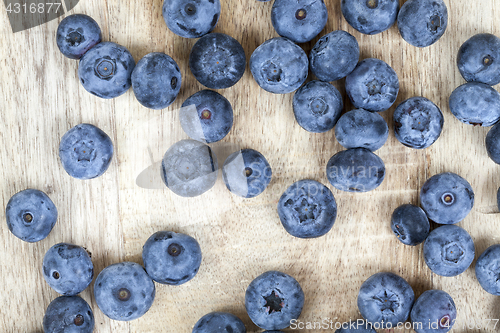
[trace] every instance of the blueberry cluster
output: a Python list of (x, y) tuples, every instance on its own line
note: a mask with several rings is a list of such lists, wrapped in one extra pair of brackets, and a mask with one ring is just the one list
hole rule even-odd
[[(279, 37), (269, 39), (256, 48), (249, 59), (249, 68), (256, 83), (265, 91), (275, 94), (294, 93), (292, 106), (296, 122), (307, 131), (318, 134), (334, 129), (336, 140), (346, 149), (333, 155), (326, 165), (327, 179), (335, 189), (350, 192), (366, 192), (379, 188), (385, 177), (385, 163), (374, 153), (388, 140), (389, 126), (380, 114), (395, 103), (400, 87), (397, 73), (384, 61), (372, 57), (359, 61), (360, 51), (356, 38), (340, 29), (319, 38), (308, 56), (297, 43), (309, 42), (323, 30), (329, 17), (324, 0), (275, 0), (271, 10), (271, 22)], [(136, 63), (127, 48), (112, 42), (103, 42), (99, 25), (90, 16), (75, 14), (61, 21), (56, 36), (58, 48), (68, 58), (79, 59), (78, 74), (82, 86), (93, 95), (107, 99), (118, 97), (131, 87), (140, 104), (151, 109), (163, 109), (172, 104), (180, 93), (182, 78), (178, 65), (169, 55), (157, 52), (148, 54)], [(474, 204), (474, 193), (470, 184), (458, 174), (444, 172), (428, 178), (420, 190), (420, 207), (408, 204), (398, 207), (391, 217), (391, 229), (403, 244), (413, 246), (423, 243), (424, 260), (431, 271), (441, 276), (456, 276), (468, 269), (474, 260), (476, 246), (468, 232), (456, 224), (469, 214)], [(201, 247), (194, 237), (170, 231), (158, 231), (148, 238), (142, 249), (143, 265), (126, 261), (110, 265), (100, 272), (94, 284), (94, 296), (99, 309), (112, 320), (129, 321), (143, 316), (152, 306), (156, 292), (155, 282), (174, 286), (186, 283), (196, 276), (202, 264)], [(161, 179), (171, 191), (182, 197), (195, 197), (208, 191), (216, 183), (219, 166), (217, 157), (209, 145), (225, 138), (233, 126), (233, 111), (230, 101), (214, 90), (201, 90), (187, 98), (179, 111), (180, 126), (191, 139), (178, 141), (166, 151), (161, 164)], [(234, 86), (244, 74), (247, 60), (242, 46), (237, 40), (223, 33), (212, 33), (220, 17), (220, 0), (164, 0), (162, 12), (167, 28), (183, 38), (198, 38), (189, 55), (189, 68), (198, 82), (210, 89), (224, 89)], [(449, 99), (450, 110), (456, 118), (467, 124), (492, 127), (486, 138), (487, 153), (495, 163), (500, 164), (500, 94), (490, 86), (500, 83), (500, 40), (492, 34), (478, 34), (466, 41), (458, 51), (457, 66), (466, 83), (454, 90)], [(457, 313), (453, 298), (442, 290), (427, 290), (416, 299), (413, 289), (401, 276), (388, 272), (379, 272), (369, 277), (360, 287), (356, 303), (366, 326), (357, 332), (375, 332), (371, 324), (395, 325), (408, 319), (415, 323), (436, 322), (440, 326), (432, 331), (447, 332), (453, 326)], [(61, 295), (49, 304), (43, 322), (44, 332), (93, 332), (94, 314), (87, 302), (78, 296), (93, 280), (94, 268), (89, 251), (77, 245), (58, 242), (47, 251), (43, 260), (43, 275), (48, 285)], [(442, 0), (407, 0), (400, 9), (398, 0), (341, 0), (343, 18), (357, 31), (370, 35), (387, 31), (396, 21), (402, 38), (415, 47), (426, 47), (436, 43), (446, 30), (448, 18), (446, 6)], [(337, 204), (332, 192), (324, 185), (312, 179), (302, 179), (290, 185), (279, 199), (277, 210), (284, 229), (296, 238), (320, 238), (331, 230), (337, 217)], [(245, 291), (245, 308), (252, 322), (267, 332), (278, 332), (300, 316), (304, 303), (304, 292), (293, 276), (277, 271), (268, 271), (255, 278)], [(114, 148), (110, 137), (95, 125), (82, 123), (68, 130), (60, 140), (59, 155), (63, 168), (73, 178), (87, 180), (102, 176), (111, 164)], [(57, 208), (48, 196), (40, 190), (28, 189), (11, 196), (6, 208), (7, 225), (12, 234), (24, 241), (37, 242), (47, 237), (57, 221)], [(445, 121), (438, 105), (423, 97), (412, 97), (399, 104), (393, 114), (394, 135), (406, 147), (425, 150), (439, 138)], [(272, 176), (271, 165), (261, 153), (253, 149), (241, 149), (229, 155), (221, 167), (223, 180), (229, 191), (246, 199), (258, 196), (269, 186)], [(479, 256), (474, 270), (480, 285), (491, 294), (500, 295), (500, 247), (497, 243)], [(239, 318), (227, 312), (210, 312), (194, 324), (193, 333), (246, 333), (246, 328)], [(355, 109), (342, 114), (344, 104), (341, 94), (330, 82), (345, 78), (345, 91)], [(309, 68), (317, 79), (306, 82)], [(443, 225), (431, 231), (431, 222)], [(500, 210), (500, 188), (496, 199)], [(417, 333), (430, 331), (416, 327)], [(341, 328), (336, 333), (352, 331)]]

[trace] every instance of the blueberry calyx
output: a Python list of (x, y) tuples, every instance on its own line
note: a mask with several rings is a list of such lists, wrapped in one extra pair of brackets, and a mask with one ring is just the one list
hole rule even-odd
[(58, 278), (59, 280), (60, 276), (59, 272), (55, 271), (52, 273), (52, 277), (57, 280)]
[(373, 95), (380, 94), (381, 92), (382, 86), (378, 80), (375, 79), (373, 80), (367, 84), (368, 89), (368, 93), (369, 95)]
[(395, 309), (399, 307), (399, 301), (398, 296), (394, 294), (389, 292), (386, 290), (383, 291), (372, 298), (377, 301), (379, 304), (380, 309), (382, 313), (389, 311), (391, 313), (395, 313)]
[(371, 9), (374, 9), (378, 7), (378, 0), (367, 0), (366, 2), (366, 6)]
[(263, 75), (269, 82), (279, 82), (281, 81), (281, 77), (282, 71), (278, 66), (271, 61), (267, 61), (262, 67)]
[(23, 218), (24, 222), (29, 223), (31, 223), (33, 220), (33, 216), (29, 213), (25, 213), (24, 215), (23, 213)]
[(482, 60), (483, 65), (488, 67), (489, 66), (493, 63), (493, 60), (491, 56), (490, 55), (486, 55)]
[(269, 314), (273, 313), (274, 312), (280, 312), (284, 305), (283, 299), (278, 296), (274, 290), (273, 290), (269, 296), (265, 297), (262, 297), (266, 300), (266, 304), (263, 306), (266, 307)]
[(176, 88), (178, 80), (177, 77), (172, 77), (171, 82), (171, 88), (174, 89)]
[(443, 256), (446, 261), (451, 264), (458, 264), (464, 257), (465, 252), (461, 245), (457, 243), (453, 242), (448, 244), (443, 248)]
[(84, 318), (81, 314), (77, 314), (74, 319), (74, 323), (76, 326), (80, 326), (84, 324)]
[(102, 79), (110, 79), (114, 76), (115, 72), (116, 64), (115, 60), (109, 59), (105, 59), (101, 58), (96, 61), (95, 70), (95, 75)]
[(328, 109), (328, 106), (326, 102), (325, 102), (323, 98), (316, 98), (310, 102), (310, 108), (314, 114), (319, 115), (325, 114)]
[(395, 232), (397, 237), (402, 239), (403, 240), (407, 239), (406, 238), (406, 236), (403, 229), (402, 230), (398, 224), (396, 224), (395, 227), (396, 229), (393, 231)]
[(118, 291), (118, 299), (121, 301), (126, 301), (130, 299), (131, 295), (130, 291), (126, 288), (120, 288)]
[(448, 315), (444, 315), (444, 316), (440, 318), (439, 323), (440, 328), (450, 328), (450, 316)]
[(77, 30), (73, 30), (69, 32), (66, 38), (66, 42), (68, 42), (72, 47), (80, 45), (81, 43), (85, 41), (85, 38), (82, 34), (81, 28)]
[(305, 19), (307, 15), (307, 11), (303, 8), (299, 9), (298, 9), (295, 14), (296, 19), (301, 20)]
[(201, 114), (201, 119), (210, 119), (211, 117), (211, 111), (210, 111), (207, 109), (206, 109), (202, 111)]
[(442, 202), (446, 205), (449, 206), (453, 204), (455, 199), (453, 194), (451, 193), (444, 193), (441, 198)]
[(175, 243), (173, 243), (169, 245), (167, 249), (167, 253), (172, 256), (175, 257), (181, 254), (182, 250), (181, 246)]
[(76, 143), (73, 152), (78, 162), (87, 161), (85, 162), (90, 162), (95, 159), (96, 153), (96, 152), (94, 148), (92, 148), (93, 144), (92, 140), (88, 142), (81, 141)]
[(441, 26), (441, 17), (438, 15), (432, 15), (428, 24), (428, 28), (431, 32), (436, 33), (437, 31)]
[(253, 169), (249, 167), (247, 167), (244, 169), (245, 175), (245, 177), (250, 177), (253, 173)]
[(187, 5), (186, 3), (185, 9), (184, 7), (186, 14), (191, 16), (195, 14), (196, 12), (196, 6), (194, 4), (190, 3), (188, 3)]

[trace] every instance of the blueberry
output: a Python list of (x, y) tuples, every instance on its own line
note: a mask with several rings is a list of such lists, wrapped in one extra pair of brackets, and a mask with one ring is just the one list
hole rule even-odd
[(374, 151), (382, 147), (388, 138), (388, 126), (385, 120), (377, 113), (371, 112), (361, 109), (354, 109), (342, 115), (336, 125), (335, 130), (335, 136), (338, 142), (345, 148), (365, 148)]
[(342, 97), (338, 90), (332, 85), (326, 82), (314, 80), (307, 83), (296, 91), (293, 98), (293, 110), (295, 118), (300, 126), (309, 132), (318, 133), (326, 132), (334, 127), (341, 114), (343, 107), (343, 102)]
[(191, 333), (246, 333), (246, 329), (243, 323), (239, 318), (234, 315), (230, 313), (224, 312), (212, 312), (203, 316), (195, 325)]
[(140, 104), (148, 108), (155, 109), (162, 109), (167, 107), (174, 102), (181, 88), (182, 77), (177, 63), (169, 56), (160, 52), (154, 52), (146, 55), (138, 62), (133, 71), (131, 77), (132, 88), (136, 98)]
[(178, 195), (185, 197), (192, 197), (200, 195), (212, 188), (217, 179), (218, 169), (218, 165), (217, 158), (210, 147), (198, 141), (192, 140), (181, 140), (170, 147), (165, 154), (162, 161), (162, 179), (168, 188)]
[(61, 139), (59, 147), (59, 156), (62, 164), (66, 172), (72, 177), (79, 179), (91, 179), (102, 175), (109, 168), (113, 154), (113, 145), (111, 140), (108, 135), (96, 126), (89, 124), (79, 124), (67, 131)]
[(309, 63), (311, 71), (319, 80), (328, 82), (338, 80), (346, 76), (352, 72), (358, 63), (360, 52), (358, 43), (355, 37), (343, 30), (336, 30), (323, 36), (316, 42), (309, 55)]
[(488, 155), (495, 163), (500, 164), (500, 123), (498, 123), (495, 125), (489, 130), (485, 140), (485, 144)]
[(355, 29), (361, 33), (371, 35), (380, 33), (390, 28), (395, 22), (397, 18), (399, 7), (399, 1), (395, 0), (341, 0), (341, 10), (344, 17), (349, 24)]
[(167, 231), (159, 231), (150, 236), (143, 247), (142, 256), (145, 269), (149, 276), (155, 281), (163, 284), (178, 285), (185, 283), (193, 278), (197, 273), (201, 264), (202, 256), (201, 249), (197, 241), (189, 235)]
[(129, 51), (124, 47), (112, 42), (103, 42), (96, 45), (84, 54), (79, 63), (78, 74), (81, 83), (86, 90), (95, 96), (107, 99), (115, 98), (125, 93), (131, 87), (131, 75), (136, 63)]
[(495, 85), (500, 83), (500, 38), (492, 34), (486, 33), (481, 33), (473, 36), (463, 43), (458, 51), (457, 60), (457, 66), (462, 76), (466, 81), (470, 82), (474, 81), (484, 83), (490, 85)]
[(224, 182), (229, 191), (244, 198), (252, 198), (258, 195), (264, 191), (270, 183), (272, 176), (272, 170), (266, 158), (258, 151), (251, 149), (243, 149), (233, 153), (227, 157), (222, 168), (222, 174)]
[(398, 239), (400, 241), (404, 244), (414, 246), (423, 242), (429, 234), (430, 230), (430, 223), (424, 211), (420, 207), (409, 204), (404, 204), (395, 209), (391, 218), (391, 229)]
[(379, 112), (388, 109), (395, 102), (399, 89), (399, 82), (397, 74), (388, 64), (381, 60), (373, 58), (369, 58), (361, 61), (351, 73), (347, 75), (345, 84), (346, 92), (356, 109), (357, 108), (362, 108), (369, 111)]
[(477, 260), (475, 267), (475, 271), (476, 277), (484, 290), (493, 295), (500, 296), (500, 244), (496, 244), (489, 247), (481, 254)]
[(398, 323), (406, 321), (410, 313), (415, 298), (413, 289), (403, 278), (395, 274), (387, 272), (380, 272), (371, 276), (362, 284), (358, 294), (357, 302), (358, 308), (362, 316), (369, 322), (373, 324), (377, 323), (382, 328), (388, 328), (395, 327)]
[(212, 143), (222, 140), (228, 134), (232, 127), (233, 123), (233, 110), (229, 101), (223, 96), (215, 91), (207, 90), (202, 90), (192, 95), (185, 100), (179, 112), (179, 117), (181, 126), (186, 134), (193, 139), (206, 143)]
[(282, 224), (286, 231), (293, 236), (300, 238), (314, 238), (319, 237), (327, 233), (332, 227), (336, 219), (337, 213), (337, 207), (335, 199), (331, 191), (325, 185), (313, 180), (301, 180), (291, 185), (281, 196), (278, 203), (278, 213)]
[(475, 251), (475, 247), (472, 239), (468, 232), (456, 225), (445, 225), (432, 230), (425, 241), (423, 249), (424, 253), (424, 258), (427, 265), (435, 274), (442, 276), (455, 276), (460, 274), (468, 268), (474, 259)]
[(403, 39), (410, 44), (417, 47), (426, 47), (435, 43), (445, 32), (447, 25), (448, 17), (447, 8), (443, 0), (409, 0), (404, 3), (399, 12), (397, 19), (397, 23), (399, 31)]
[(136, 319), (144, 315), (150, 309), (155, 297), (155, 286), (153, 281), (148, 275), (142, 266), (133, 262), (122, 262), (105, 267), (97, 277), (94, 284), (94, 294), (95, 300), (99, 308), (105, 315), (114, 320), (124, 321), (128, 321)]
[(444, 118), (440, 109), (431, 101), (423, 97), (412, 97), (399, 104), (395, 110), (393, 115), (393, 119), (395, 135), (399, 142), (408, 147), (418, 149), (423, 149), (428, 147), (434, 143), (440, 136), (444, 122)]
[(500, 94), (490, 86), (479, 82), (469, 82), (457, 87), (450, 96), (449, 101), (450, 110), (457, 119), (466, 124), (484, 126), (492, 126), (500, 120)]
[(210, 33), (200, 38), (194, 45), (191, 50), (189, 57), (189, 68), (197, 80), (203, 85), (212, 89), (222, 89), (230, 87), (237, 83), (243, 75), (246, 67), (246, 58), (244, 50), (240, 43), (232, 37), (222, 33)]
[(164, 0), (163, 5), (163, 17), (169, 29), (176, 34), (182, 37), (189, 38), (198, 38), (208, 33), (214, 29), (219, 19), (221, 9), (220, 0)]
[(94, 274), (93, 264), (90, 257), (85, 249), (76, 245), (65, 243), (60, 243), (51, 247), (46, 253), (43, 260), (43, 274), (44, 278), (51, 288), (60, 294), (67, 296), (77, 295), (88, 287), (92, 281)]
[(376, 155), (366, 148), (354, 148), (341, 151), (331, 157), (327, 164), (326, 171), (329, 182), (336, 188), (343, 191), (352, 192), (365, 192), (370, 191), (378, 187), (384, 179), (385, 175), (385, 165), (381, 158)]
[(80, 333), (89, 333), (93, 332), (95, 322), (92, 310), (91, 308), (85, 300), (78, 296), (60, 296), (52, 301), (47, 308), (43, 320), (43, 329), (45, 333), (59, 333), (63, 332)]
[(268, 330), (277, 330), (285, 328), (290, 325), (291, 320), (296, 319), (300, 316), (304, 303), (304, 293), (298, 282), (291, 276), (278, 271), (269, 271), (260, 275), (251, 282), (246, 291), (245, 298), (245, 305), (247, 313), (254, 324), (261, 328)]
[(468, 215), (472, 208), (474, 203), (474, 193), (472, 187), (465, 179), (454, 173), (446, 172), (431, 176), (424, 184), (420, 192), (420, 197), (421, 205), (430, 220), (440, 224), (455, 224), (462, 220)]
[(359, 320), (342, 323), (340, 328), (335, 331), (335, 333), (376, 333), (375, 329), (373, 328), (373, 324), (363, 320), (359, 319), (357, 319)]
[(272, 7), (271, 14), (271, 21), (274, 28), (279, 35), (287, 38), (296, 43), (302, 43), (309, 42), (321, 32), (326, 25), (328, 16), (327, 8), (323, 0), (275, 0)]
[(292, 92), (298, 89), (306, 80), (308, 73), (308, 59), (306, 53), (297, 45), (288, 39), (283, 37), (277, 37), (268, 40), (255, 49), (250, 58), (250, 70), (255, 80), (261, 88), (269, 92), (279, 94), (284, 94)]
[(410, 315), (413, 329), (418, 333), (444, 333), (449, 331), (455, 322), (457, 313), (454, 301), (449, 294), (441, 290), (428, 290), (423, 293), (420, 296), (415, 302)]
[(86, 52), (97, 44), (101, 42), (102, 37), (100, 28), (96, 21), (89, 16), (82, 14), (74, 14), (66, 17), (60, 22), (56, 34), (57, 45), (62, 54), (71, 59), (80, 59)]
[(29, 242), (36, 242), (46, 238), (54, 226), (56, 222), (58, 214), (56, 207), (49, 197), (42, 191), (34, 189), (26, 189), (15, 194), (10, 198), (7, 204), (5, 213), (8, 228), (15, 236), (24, 241)]

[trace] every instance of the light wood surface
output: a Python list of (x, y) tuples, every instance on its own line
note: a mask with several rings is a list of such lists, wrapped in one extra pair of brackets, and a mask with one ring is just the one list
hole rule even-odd
[[(500, 36), (499, 11), (496, 0), (471, 1), (445, 0), (449, 11), (448, 28), (443, 37), (431, 47), (419, 49), (407, 44), (400, 36), (396, 26), (376, 36), (361, 35), (349, 26), (340, 13), (340, 0), (326, 0), (329, 13), (327, 26), (320, 35), (338, 29), (344, 29), (357, 37), (363, 58), (376, 57), (386, 61), (398, 73), (401, 88), (395, 105), (412, 96), (425, 96), (441, 107), (445, 118), (444, 130), (438, 141), (426, 150), (415, 150), (404, 147), (395, 138), (391, 123), (395, 106), (380, 114), (390, 123), (389, 140), (377, 153), (385, 162), (387, 173), (383, 185), (371, 192), (357, 195), (338, 191), (327, 182), (325, 171), (327, 160), (342, 148), (336, 141), (333, 130), (323, 134), (308, 133), (295, 122), (291, 104), (293, 94), (275, 95), (265, 92), (254, 82), (248, 67), (242, 79), (234, 87), (220, 91), (233, 105), (234, 125), (228, 137), (213, 146), (221, 165), (227, 155), (238, 148), (253, 148), (265, 154), (273, 170), (273, 181), (264, 193), (253, 199), (241, 199), (227, 191), (220, 176), (215, 186), (198, 198), (180, 198), (152, 178), (149, 189), (137, 186), (136, 178), (147, 168), (159, 161), (170, 145), (186, 136), (182, 131), (176, 111), (187, 97), (202, 89), (188, 69), (188, 54), (195, 40), (179, 38), (167, 29), (161, 14), (162, 1), (82, 0), (70, 13), (87, 13), (101, 25), (104, 41), (114, 41), (127, 47), (137, 61), (148, 52), (161, 51), (173, 56), (182, 70), (182, 89), (176, 101), (167, 109), (155, 111), (144, 108), (135, 99), (132, 90), (113, 100), (100, 99), (86, 92), (76, 79), (78, 62), (64, 57), (57, 48), (54, 35), (61, 18), (30, 30), (13, 34), (8, 23), (6, 12), (1, 9), (0, 38), (0, 200), (3, 207), (0, 211), (0, 261), (0, 332), (41, 332), (45, 308), (57, 295), (44, 281), (41, 270), (44, 253), (57, 242), (69, 242), (84, 246), (91, 252), (96, 275), (107, 265), (125, 260), (142, 263), (141, 247), (151, 234), (160, 230), (171, 230), (190, 234), (198, 240), (203, 251), (203, 261), (199, 272), (193, 280), (181, 286), (156, 285), (156, 298), (149, 312), (141, 318), (128, 323), (110, 320), (101, 313), (94, 300), (92, 285), (80, 295), (92, 305), (96, 321), (95, 332), (189, 332), (200, 317), (211, 311), (229, 311), (242, 319), (250, 332), (262, 332), (249, 320), (244, 307), (245, 290), (252, 279), (267, 270), (279, 270), (294, 276), (302, 286), (306, 299), (300, 322), (310, 322), (328, 319), (341, 322), (360, 317), (356, 304), (358, 289), (367, 277), (381, 271), (391, 271), (405, 278), (419, 295), (427, 289), (441, 289), (452, 295), (458, 310), (458, 322), (452, 332), (497, 332), (493, 325), (481, 330), (466, 326), (500, 318), (500, 299), (483, 291), (475, 277), (473, 265), (460, 276), (449, 278), (433, 275), (423, 261), (422, 246), (410, 247), (399, 243), (390, 230), (389, 221), (393, 210), (402, 203), (418, 204), (418, 192), (425, 180), (436, 173), (450, 171), (464, 176), (473, 186), (476, 201), (472, 212), (459, 224), (471, 234), (476, 246), (476, 257), (492, 244), (500, 243), (500, 215), (496, 206), (496, 190), (500, 185), (500, 168), (487, 157), (484, 141), (488, 129), (461, 124), (450, 112), (447, 101), (453, 89), (464, 82), (456, 67), (456, 53), (463, 42), (475, 33), (488, 32)], [(291, 183), (304, 178), (312, 178), (328, 186), (333, 192), (338, 204), (338, 216), (333, 229), (324, 237), (307, 240), (292, 238), (281, 226), (276, 209), (279, 196)], [(110, 167), (102, 177), (88, 181), (79, 181), (65, 174), (58, 157), (59, 139), (70, 127), (83, 122), (95, 124), (111, 136), (116, 152)], [(13, 237), (6, 226), (4, 208), (10, 196), (27, 187), (45, 191), (58, 207), (59, 218), (48, 238), (32, 245)], [(229, 34), (241, 42), (248, 58), (256, 47), (269, 38), (277, 36), (270, 22), (271, 2), (222, 0), (222, 14), (215, 31)], [(334, 83), (344, 96), (347, 111), (353, 108), (345, 96), (344, 79)], [(302, 46), (308, 53), (317, 39)], [(317, 329), (300, 332), (328, 332)]]

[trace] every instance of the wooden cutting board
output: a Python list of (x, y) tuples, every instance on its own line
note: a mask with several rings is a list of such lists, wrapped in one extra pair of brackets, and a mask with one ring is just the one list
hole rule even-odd
[[(190, 332), (197, 320), (210, 311), (229, 311), (242, 319), (250, 332), (262, 332), (249, 320), (244, 307), (245, 290), (253, 278), (268, 270), (280, 270), (297, 278), (305, 293), (306, 299), (300, 322), (328, 321), (341, 322), (361, 317), (355, 302), (361, 283), (373, 273), (388, 271), (398, 274), (410, 283), (417, 296), (428, 289), (441, 289), (452, 295), (458, 310), (458, 320), (452, 332), (497, 332), (493, 322), (481, 330), (474, 327), (500, 318), (500, 299), (483, 291), (475, 277), (473, 266), (457, 277), (445, 278), (431, 273), (423, 261), (422, 245), (411, 247), (402, 245), (391, 232), (389, 222), (393, 209), (404, 203), (418, 204), (418, 191), (428, 177), (446, 171), (458, 173), (472, 184), (476, 200), (472, 212), (459, 224), (471, 234), (476, 246), (476, 257), (492, 244), (500, 243), (500, 215), (496, 206), (496, 191), (500, 185), (500, 167), (488, 158), (483, 144), (488, 129), (461, 124), (450, 112), (447, 101), (453, 89), (464, 82), (456, 67), (456, 53), (463, 42), (475, 33), (488, 32), (500, 36), (499, 11), (496, 0), (485, 0), (476, 3), (464, 0), (446, 1), (449, 11), (448, 28), (443, 37), (431, 47), (419, 49), (407, 44), (400, 36), (396, 26), (376, 36), (362, 35), (350, 27), (340, 14), (340, 0), (326, 0), (329, 16), (327, 25), (320, 35), (341, 28), (358, 38), (362, 58), (375, 57), (386, 61), (398, 74), (401, 88), (395, 105), (412, 96), (423, 96), (435, 102), (443, 111), (445, 123), (441, 138), (427, 150), (416, 150), (404, 147), (395, 139), (391, 122), (395, 106), (380, 114), (389, 122), (390, 133), (388, 141), (377, 153), (385, 162), (387, 173), (383, 184), (373, 192), (353, 194), (338, 191), (327, 182), (325, 167), (328, 159), (343, 148), (336, 142), (333, 131), (316, 135), (305, 131), (295, 121), (292, 110), (292, 94), (274, 95), (263, 91), (253, 79), (248, 67), (241, 81), (231, 88), (220, 91), (233, 105), (234, 125), (228, 137), (213, 146), (221, 165), (228, 154), (239, 148), (253, 148), (263, 153), (272, 166), (273, 179), (266, 191), (254, 199), (243, 199), (229, 193), (220, 176), (212, 190), (196, 198), (179, 198), (153, 178), (142, 179), (139, 187), (136, 182), (138, 176), (161, 159), (168, 147), (186, 136), (180, 127), (177, 110), (187, 97), (203, 88), (188, 70), (188, 55), (195, 40), (178, 37), (168, 30), (162, 18), (162, 1), (84, 0), (70, 12), (89, 14), (101, 25), (104, 41), (113, 41), (127, 47), (137, 61), (149, 52), (165, 52), (176, 60), (182, 71), (182, 89), (176, 101), (167, 109), (156, 111), (144, 108), (135, 99), (132, 90), (113, 100), (100, 99), (86, 92), (77, 81), (77, 61), (64, 58), (57, 48), (54, 35), (60, 18), (23, 32), (12, 33), (4, 9), (0, 26), (0, 200), (4, 207), (13, 194), (28, 187), (46, 191), (59, 210), (58, 222), (48, 238), (34, 244), (24, 243), (12, 235), (6, 227), (4, 209), (0, 210), (3, 225), (0, 229), (0, 281), (4, 291), (0, 295), (0, 332), (41, 332), (45, 308), (57, 295), (45, 282), (42, 275), (42, 260), (46, 251), (57, 242), (69, 242), (84, 246), (92, 253), (96, 276), (107, 265), (125, 260), (142, 263), (141, 250), (146, 239), (155, 231), (168, 230), (190, 234), (198, 240), (203, 252), (203, 261), (199, 272), (193, 280), (181, 286), (156, 285), (156, 299), (148, 314), (129, 323), (111, 321), (101, 313), (94, 300), (91, 286), (80, 295), (92, 305), (96, 321), (95, 332)], [(327, 185), (333, 192), (338, 205), (338, 217), (332, 230), (322, 238), (305, 240), (292, 237), (282, 227), (277, 214), (277, 200), (291, 183), (304, 178), (314, 179)], [(70, 127), (83, 122), (92, 123), (105, 131), (113, 140), (116, 155), (104, 176), (88, 181), (75, 180), (66, 174), (58, 158), (59, 139)], [(223, 0), (221, 18), (215, 31), (229, 34), (242, 43), (248, 59), (255, 48), (267, 39), (277, 36), (270, 22), (271, 2)], [(346, 111), (353, 108), (345, 96), (344, 79), (333, 84), (343, 93)], [(308, 53), (317, 39), (302, 46)], [(320, 332), (332, 330), (309, 329), (301, 332)]]

